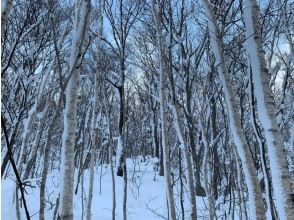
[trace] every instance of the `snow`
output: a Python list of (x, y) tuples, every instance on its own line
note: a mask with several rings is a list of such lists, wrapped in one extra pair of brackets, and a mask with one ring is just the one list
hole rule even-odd
[[(142, 157), (127, 160), (129, 176), (128, 179), (128, 220), (138, 220), (136, 219), (148, 220), (162, 219), (160, 216), (167, 218), (167, 208), (165, 182), (165, 178), (158, 175), (154, 170), (154, 164), (158, 158), (147, 157), (146, 162), (142, 162)], [(95, 166), (95, 178), (93, 195), (92, 208), (92, 219), (107, 220), (111, 219), (112, 203), (112, 196), (111, 173), (109, 165)], [(15, 205), (12, 196), (14, 190), (15, 184), (12, 179), (8, 178), (2, 181), (2, 202), (1, 206), (2, 210), (1, 219), (16, 219)], [(59, 191), (60, 178), (58, 171), (48, 175), (46, 190), (46, 197), (47, 201), (45, 212), (45, 219), (52, 219), (55, 207), (54, 205)], [(26, 197), (30, 214), (33, 220), (39, 219), (38, 213), (39, 207), (39, 188), (40, 178), (31, 179), (31, 184), (36, 188), (26, 188), (28, 194)], [(87, 195), (85, 195), (88, 190), (89, 184), (89, 172), (87, 169), (84, 174), (84, 186), (83, 191), (86, 198), (82, 199), (82, 195), (81, 184), (77, 195), (74, 195), (74, 202), (73, 206), (74, 214), (74, 219), (81, 219), (82, 215), (82, 204), (83, 202), (85, 212), (87, 201)], [(123, 198), (123, 178), (119, 177), (115, 177), (117, 202), (116, 215), (117, 219), (123, 219), (123, 214), (122, 206)], [(201, 197), (197, 197), (197, 209), (199, 219), (207, 219), (207, 212), (205, 206), (205, 200)], [(185, 194), (185, 216), (189, 219), (189, 195)], [(176, 204), (180, 208), (179, 200), (179, 196), (175, 194)], [(98, 180), (100, 176), (102, 177), (101, 188), (101, 194)], [(178, 185), (174, 191), (179, 192)], [(87, 215), (84, 211), (84, 218)], [(77, 169), (75, 176), (77, 178)], [(23, 217), (26, 215), (22, 213)]]

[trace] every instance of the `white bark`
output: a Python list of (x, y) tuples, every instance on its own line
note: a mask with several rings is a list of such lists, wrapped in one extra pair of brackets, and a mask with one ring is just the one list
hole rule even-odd
[(49, 67), (42, 78), (41, 77), (41, 82), (37, 92), (37, 98), (33, 106), (30, 110), (27, 117), (24, 122), (24, 131), (22, 135), (22, 139), (20, 149), (20, 154), (19, 159), (17, 165), (19, 171), (21, 176), (24, 156), (24, 148), (27, 147), (29, 140), (31, 127), (35, 119), (37, 112), (37, 108), (42, 97), (43, 96), (46, 83), (48, 80), (49, 75), (53, 68), (55, 61), (55, 56), (54, 58), (51, 62)]
[[(52, 141), (53, 131), (57, 123), (58, 115), (60, 114), (59, 111), (61, 110), (62, 100), (62, 96), (59, 96), (57, 103), (57, 107), (48, 128), (46, 142), (43, 154), (44, 154), (43, 171), (42, 169), (40, 188), (40, 205), (39, 220), (44, 220), (45, 218), (45, 203), (46, 205), (45, 196), (45, 192), (47, 179), (48, 169), (49, 171), (50, 153), (51, 145)], [(57, 47), (60, 48), (62, 43), (63, 43), (67, 31), (64, 31), (64, 32), (58, 42)]]
[(193, 178), (193, 170), (192, 166), (191, 155), (187, 145), (184, 139), (182, 127), (180, 125), (178, 110), (177, 110), (176, 106), (172, 106), (173, 119), (174, 127), (175, 127), (177, 136), (180, 143), (180, 146), (181, 150), (184, 150), (185, 154), (184, 153), (185, 162), (187, 166), (187, 173), (189, 189), (190, 198), (191, 218), (193, 220), (193, 219), (197, 219), (197, 213), (196, 194)]
[(43, 151), (44, 156), (43, 171), (42, 169), (40, 188), (40, 205), (39, 220), (44, 220), (45, 218), (45, 207), (46, 203), (45, 198), (45, 192), (47, 179), (48, 169), (49, 171), (50, 153), (51, 145), (52, 141), (53, 131), (56, 126), (59, 113), (59, 112), (61, 109), (61, 97), (59, 97), (59, 98), (56, 110), (54, 114), (51, 122), (49, 126), (46, 142), (44, 152)]
[[(97, 71), (94, 75), (95, 84), (94, 88), (94, 92), (93, 101), (94, 99), (93, 108), (92, 118), (91, 139), (91, 143), (90, 164), (90, 179), (88, 197), (86, 214), (86, 218), (87, 220), (91, 220), (91, 215), (92, 217), (91, 211), (93, 194), (94, 176), (94, 156), (96, 144), (96, 134), (95, 129), (97, 121), (97, 113), (99, 105), (98, 99), (99, 93), (99, 76), (98, 78), (99, 71)], [(98, 20), (99, 18), (99, 32), (98, 47), (96, 48), (100, 49), (103, 29), (103, 16), (102, 11), (103, 13), (103, 7), (102, 0), (100, 0), (99, 3)], [(97, 68), (98, 70), (98, 65)]]
[(208, 17), (208, 22), (211, 46), (216, 59), (216, 64), (221, 82), (223, 86), (224, 96), (228, 114), (230, 129), (232, 135), (233, 141), (237, 147), (237, 151), (241, 159), (245, 176), (245, 181), (248, 189), (249, 199), (249, 203), (250, 219), (258, 219), (262, 220), (265, 219), (265, 213), (264, 209), (262, 196), (260, 187), (257, 178), (256, 170), (254, 166), (253, 160), (250, 152), (249, 147), (246, 143), (246, 139), (242, 129), (241, 123), (237, 113), (239, 109), (237, 100), (235, 99), (232, 86), (226, 65), (224, 61), (223, 52), (222, 39), (219, 31), (217, 26), (216, 19), (211, 6), (207, 0), (202, 0), (204, 6)]
[[(114, 147), (112, 134), (110, 117), (109, 104), (106, 100), (105, 88), (103, 88), (103, 104), (105, 109), (107, 109), (106, 112), (106, 116), (107, 129), (106, 131), (108, 136), (109, 150), (109, 158), (111, 171), (112, 185), (112, 220), (115, 220), (116, 212), (116, 196), (115, 177), (115, 171), (114, 173), (115, 165), (113, 159), (113, 153)], [(112, 97), (110, 103), (110, 105), (112, 101)]]
[(97, 121), (98, 100), (98, 93), (99, 89), (98, 85), (98, 78), (97, 74), (99, 73), (96, 73), (94, 77), (95, 77), (94, 97), (93, 96), (94, 101), (93, 106), (92, 120), (91, 133), (91, 141), (90, 160), (90, 179), (88, 195), (87, 207), (86, 214), (86, 218), (87, 220), (91, 220), (91, 215), (92, 217), (91, 211), (93, 194), (94, 176), (94, 161), (95, 163), (94, 157), (96, 145), (96, 132), (95, 128)]
[(153, 16), (156, 26), (157, 38), (157, 42), (159, 49), (160, 75), (160, 80), (159, 84), (160, 90), (160, 110), (161, 126), (162, 142), (163, 154), (164, 172), (166, 183), (168, 197), (169, 215), (172, 220), (176, 220), (175, 202), (174, 201), (172, 184), (171, 183), (171, 168), (169, 155), (170, 153), (170, 149), (166, 142), (166, 109), (165, 90), (165, 85), (164, 85), (166, 78), (165, 66), (164, 57), (163, 38), (162, 34), (161, 13), (161, 9), (159, 6), (160, 2), (153, 0), (152, 3), (152, 8)]
[(253, 87), (252, 77), (250, 75), (250, 83), (249, 81), (250, 87), (250, 92), (249, 94), (251, 98), (250, 99), (250, 106), (251, 110), (250, 115), (250, 120), (252, 125), (253, 131), (255, 135), (258, 142), (260, 158), (261, 169), (262, 169), (264, 180), (264, 185), (266, 194), (265, 197), (266, 203), (268, 207), (268, 208), (266, 211), (266, 215), (270, 217), (268, 218), (272, 218), (271, 211), (270, 196), (269, 198), (271, 188), (270, 187), (268, 183), (268, 179), (266, 162), (263, 156), (265, 153), (263, 148), (263, 144), (261, 139), (258, 134), (257, 127), (256, 129), (256, 125), (254, 122), (255, 115), (254, 112), (254, 107), (255, 109), (254, 103), (255, 101), (252, 94), (254, 90)]
[(66, 103), (64, 111), (64, 127), (62, 144), (61, 157), (61, 166), (60, 203), (60, 211), (59, 213), (62, 220), (73, 220), (73, 194), (74, 172), (74, 150), (76, 131), (76, 126), (77, 122), (76, 118), (77, 114), (77, 106), (78, 96), (80, 77), (80, 66), (82, 49), (86, 32), (87, 32), (88, 23), (90, 14), (91, 6), (90, 0), (77, 0), (76, 3), (75, 18), (73, 34), (73, 39), (71, 48), (70, 65), (70, 72), (73, 71), (73, 73), (68, 84), (66, 91)]
[[(17, 166), (20, 173), (21, 175), (22, 165), (23, 167), (24, 148), (27, 147), (29, 140), (31, 131), (31, 127), (36, 118), (38, 105), (39, 105), (43, 95), (44, 95), (46, 84), (49, 80), (48, 81), (51, 72), (53, 70), (56, 58), (56, 51), (53, 56), (53, 60), (50, 63), (48, 69), (43, 73), (45, 74), (41, 77), (41, 81), (37, 91), (37, 97), (32, 108), (30, 110), (28, 114), (28, 117), (24, 120), (23, 125), (24, 123), (24, 131), (22, 135), (22, 137), (20, 149), (20, 154)], [(57, 44), (57, 47), (60, 48), (63, 42), (67, 32), (66, 29), (61, 36)]]
[(256, 0), (245, 0), (244, 17), (246, 29), (245, 33), (247, 41), (246, 45), (246, 49), (249, 55), (253, 73), (254, 91), (257, 101), (257, 110), (258, 116), (264, 130), (264, 131), (270, 164), (270, 168), (272, 176), (273, 186), (273, 192), (276, 202), (277, 211), (279, 219), (292, 219), (294, 215), (293, 203), (291, 200), (290, 195), (292, 192), (291, 187), (290, 176), (286, 159), (284, 152), (284, 147), (279, 128), (275, 119), (277, 110), (271, 89), (269, 85), (269, 76), (266, 64), (264, 53), (262, 46), (262, 41), (259, 22), (259, 9)]

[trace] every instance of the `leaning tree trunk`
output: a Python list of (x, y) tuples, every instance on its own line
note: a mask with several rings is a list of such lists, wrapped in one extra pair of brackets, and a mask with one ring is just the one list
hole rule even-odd
[(196, 193), (193, 178), (193, 170), (191, 158), (191, 154), (188, 148), (188, 146), (184, 140), (183, 131), (182, 127), (179, 121), (179, 114), (176, 106), (173, 106), (173, 118), (174, 126), (176, 130), (178, 139), (180, 143), (180, 150), (183, 150), (185, 154), (184, 159), (187, 166), (187, 176), (189, 189), (190, 203), (191, 212), (190, 219), (197, 219), (197, 210), (196, 197)]
[(269, 83), (270, 82), (268, 70), (267, 70), (264, 52), (262, 45), (262, 40), (259, 21), (259, 9), (256, 0), (246, 0), (245, 3), (244, 14), (244, 18), (246, 29), (245, 31), (247, 42), (246, 48), (248, 52), (253, 73), (254, 91), (257, 101), (257, 112), (262, 126), (264, 130), (266, 144), (267, 146), (273, 185), (273, 192), (276, 202), (277, 212), (279, 219), (292, 219), (294, 216), (294, 204), (291, 198), (292, 191), (291, 188), (290, 174), (288, 168), (287, 162), (284, 151), (284, 147), (281, 135), (275, 118), (278, 111), (275, 102)]
[[(190, 202), (191, 216), (190, 214), (191, 219), (197, 219), (196, 193), (194, 185), (193, 176), (193, 170), (190, 151), (189, 152), (187, 141), (185, 141), (183, 125), (183, 122), (180, 117), (178, 105), (176, 98), (175, 84), (173, 76), (172, 62), (173, 62), (172, 56), (172, 52), (171, 50), (172, 46), (171, 44), (173, 36), (172, 33), (172, 14), (171, 3), (169, 6), (169, 17), (170, 21), (169, 28), (169, 38), (170, 45), (168, 45), (169, 51), (169, 58), (168, 71), (172, 100), (173, 104), (171, 108), (172, 108), (173, 121), (174, 127), (176, 131), (177, 136), (180, 143), (180, 151), (183, 150), (185, 154), (184, 155), (184, 159), (185, 163), (187, 166), (187, 173), (190, 198), (189, 200)], [(185, 66), (182, 67), (185, 68)]]
[(262, 220), (265, 219), (265, 213), (262, 194), (258, 181), (256, 171), (249, 147), (246, 142), (246, 139), (242, 129), (241, 122), (239, 118), (239, 108), (238, 103), (234, 95), (231, 81), (224, 59), (224, 54), (221, 35), (217, 25), (216, 19), (212, 8), (210, 3), (206, 0), (202, 0), (204, 6), (208, 17), (208, 23), (210, 32), (210, 41), (213, 52), (216, 59), (216, 64), (221, 82), (223, 86), (225, 102), (227, 107), (228, 116), (229, 120), (230, 130), (239, 155), (241, 159), (245, 176), (245, 180), (248, 190), (249, 197), (249, 201), (250, 219), (258, 219)]
[(71, 50), (70, 63), (70, 74), (72, 74), (66, 90), (66, 103), (64, 111), (64, 127), (62, 144), (61, 157), (61, 165), (60, 169), (61, 173), (60, 196), (60, 206), (59, 213), (62, 220), (73, 220), (73, 194), (74, 172), (74, 147), (77, 119), (77, 108), (78, 94), (80, 78), (80, 66), (82, 55), (81, 56), (85, 35), (87, 30), (91, 7), (90, 0), (77, 0), (75, 10), (75, 18), (74, 25), (73, 38)]
[[(45, 208), (46, 204), (45, 193), (47, 178), (48, 173), (49, 169), (50, 157), (52, 140), (53, 133), (58, 121), (57, 121), (60, 116), (60, 112), (62, 108), (64, 92), (63, 88), (61, 88), (60, 96), (57, 102), (57, 106), (48, 129), (46, 142), (44, 152), (44, 160), (42, 172), (41, 176), (40, 191), (40, 203), (39, 220), (44, 220), (45, 218)], [(62, 35), (57, 44), (57, 48), (61, 48), (60, 47), (63, 42), (66, 35), (67, 31), (65, 30)], [(59, 197), (57, 200), (58, 202), (56, 206), (56, 210), (58, 210), (59, 206)]]
[(32, 108), (30, 110), (27, 117), (24, 122), (24, 132), (23, 132), (21, 144), (20, 149), (20, 154), (18, 162), (18, 169), (21, 175), (23, 166), (24, 152), (25, 148), (28, 146), (31, 132), (32, 126), (35, 120), (37, 113), (37, 108), (40, 103), (40, 101), (45, 91), (45, 87), (46, 83), (48, 80), (49, 75), (52, 70), (54, 66), (55, 60), (55, 55), (54, 58), (51, 62), (48, 69), (47, 70), (44, 74), (44, 76), (42, 76), (40, 85), (37, 91), (37, 99), (34, 104)]

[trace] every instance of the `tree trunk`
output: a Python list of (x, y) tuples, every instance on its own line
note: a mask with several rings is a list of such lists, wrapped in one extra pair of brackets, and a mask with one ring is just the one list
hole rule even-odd
[(247, 42), (246, 48), (248, 52), (253, 73), (254, 91), (257, 101), (257, 112), (262, 126), (264, 130), (270, 164), (270, 168), (272, 176), (274, 197), (275, 197), (278, 217), (281, 219), (291, 219), (294, 215), (294, 204), (290, 197), (292, 193), (291, 186), (290, 175), (287, 162), (284, 151), (284, 147), (280, 131), (275, 118), (278, 111), (274, 101), (273, 94), (269, 85), (269, 74), (266, 65), (265, 57), (262, 45), (262, 40), (260, 31), (259, 16), (259, 9), (256, 0), (245, 0), (244, 16), (246, 31), (245, 31)]
[(208, 201), (209, 217), (210, 220), (217, 219), (216, 217), (215, 208), (215, 201), (213, 196), (212, 189), (211, 185), (208, 180), (209, 171), (207, 168), (209, 153), (210, 148), (209, 144), (207, 140), (207, 136), (206, 136), (201, 120), (200, 122), (201, 131), (202, 135), (202, 138), (205, 150), (204, 152), (204, 156), (202, 165), (203, 175), (203, 179), (204, 187), (206, 195)]
[[(94, 176), (94, 167), (95, 163), (94, 157), (96, 145), (96, 133), (95, 126), (96, 128), (98, 109), (99, 105), (98, 101), (99, 91), (99, 78), (98, 74), (100, 74), (98, 70), (97, 72), (94, 73), (95, 86), (94, 87), (94, 95), (93, 100), (94, 98), (93, 109), (92, 119), (91, 138), (91, 144), (90, 165), (90, 179), (88, 197), (86, 214), (86, 218), (87, 220), (91, 220), (92, 215), (91, 212), (93, 194)], [(99, 19), (99, 26), (98, 45), (98, 49), (100, 49), (103, 30), (103, 12), (104, 6), (102, 2), (102, 0), (100, 0), (99, 3), (98, 15)], [(97, 69), (99, 68), (97, 65)], [(101, 166), (102, 168), (102, 163)]]
[(208, 25), (210, 32), (210, 41), (213, 52), (216, 59), (216, 64), (221, 82), (223, 86), (224, 96), (229, 120), (230, 130), (239, 155), (241, 159), (245, 176), (245, 180), (247, 185), (249, 197), (249, 209), (251, 212), (250, 219), (265, 219), (265, 212), (264, 208), (262, 195), (260, 187), (258, 181), (256, 171), (249, 147), (246, 142), (246, 139), (242, 129), (241, 123), (239, 117), (239, 108), (238, 103), (234, 95), (231, 81), (224, 59), (222, 40), (220, 32), (218, 28), (215, 16), (210, 3), (206, 0), (202, 0), (204, 6), (208, 17)]
[(175, 204), (173, 194), (173, 188), (171, 182), (171, 174), (170, 153), (170, 149), (166, 141), (166, 131), (167, 127), (166, 116), (166, 110), (165, 89), (166, 71), (164, 57), (163, 39), (162, 32), (162, 26), (161, 22), (162, 12), (159, 6), (161, 3), (154, 0), (152, 2), (152, 10), (157, 32), (157, 41), (159, 49), (160, 75), (160, 108), (161, 126), (162, 142), (163, 154), (164, 172), (166, 183), (168, 197), (169, 215), (172, 220), (176, 220), (176, 215)]
[(52, 143), (52, 141), (53, 131), (56, 125), (58, 117), (59, 117), (59, 112), (61, 109), (61, 98), (59, 98), (58, 105), (51, 122), (49, 126), (47, 138), (44, 153), (44, 161), (42, 173), (41, 177), (40, 190), (40, 205), (39, 220), (44, 220), (45, 218), (44, 214), (46, 201), (45, 200), (45, 192), (47, 177), (49, 168), (51, 143)]
[(114, 168), (113, 159), (113, 144), (111, 132), (110, 127), (109, 128), (109, 156), (111, 169), (112, 185), (112, 220), (115, 220), (116, 208), (116, 197), (115, 180)]
[(98, 77), (96, 72), (94, 78), (95, 78), (94, 95), (93, 99), (94, 101), (93, 105), (92, 122), (91, 132), (90, 159), (90, 179), (88, 195), (87, 207), (86, 214), (86, 218), (87, 220), (91, 220), (91, 211), (93, 194), (94, 176), (94, 161), (95, 163), (94, 157), (96, 145), (96, 130), (95, 128), (97, 120), (97, 116), (98, 112), (97, 113), (98, 107), (98, 92), (99, 90)]
[[(112, 187), (112, 220), (115, 220), (116, 212), (116, 197), (115, 178), (115, 173), (114, 168), (115, 170), (115, 165), (113, 161), (113, 156), (114, 148), (112, 132), (110, 117), (110, 108), (108, 112), (108, 110), (106, 111), (107, 125), (107, 129), (109, 141), (109, 158), (111, 171)], [(104, 95), (103, 100), (105, 109), (108, 109), (108, 103), (106, 100), (105, 94), (103, 93)]]
[(77, 118), (76, 120), (77, 112), (77, 108), (78, 94), (80, 78), (80, 64), (82, 56), (81, 54), (85, 36), (87, 30), (91, 7), (91, 4), (89, 0), (77, 0), (75, 10), (75, 18), (73, 35), (73, 39), (71, 51), (70, 64), (70, 71), (73, 71), (73, 73), (68, 84), (66, 94), (66, 103), (64, 113), (64, 127), (62, 144), (61, 159), (61, 166), (60, 203), (60, 214), (61, 220), (73, 220), (73, 194), (74, 172), (74, 152)]

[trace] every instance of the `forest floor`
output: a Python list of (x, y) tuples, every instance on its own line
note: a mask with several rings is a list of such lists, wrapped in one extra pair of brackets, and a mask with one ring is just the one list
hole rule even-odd
[[(165, 186), (165, 178), (160, 176), (154, 167), (155, 162), (153, 158), (146, 158), (145, 163), (142, 158), (130, 159), (127, 160), (128, 177), (128, 190), (127, 207), (129, 220), (144, 220), (167, 219), (167, 206)], [(109, 164), (95, 167), (95, 174), (92, 207), (92, 220), (110, 220), (112, 215), (112, 184), (110, 167)], [(1, 207), (2, 211), (1, 220), (12, 220), (17, 219), (14, 199), (15, 184), (13, 176), (2, 180), (1, 195)], [(88, 193), (89, 177), (89, 171), (84, 171), (84, 178), (81, 178), (77, 195), (74, 195), (74, 219), (85, 219)], [(46, 189), (46, 219), (53, 219), (56, 200), (59, 190), (59, 172), (55, 172), (48, 175)], [(39, 189), (40, 179), (30, 179), (30, 184), (34, 187), (26, 187), (26, 199), (32, 220), (38, 219), (39, 201)], [(116, 219), (121, 220), (123, 212), (123, 178), (115, 176), (116, 188)], [(199, 219), (207, 219), (207, 205), (205, 198), (197, 197), (197, 212)], [(183, 197), (184, 215), (185, 219), (189, 219), (190, 215), (189, 206), (189, 199), (187, 193), (187, 184), (183, 189)], [(174, 191), (175, 196), (177, 213), (181, 214), (178, 219), (182, 219), (182, 209), (180, 203), (180, 184), (176, 184)], [(25, 219), (25, 214), (23, 211), (21, 219)], [(77, 178), (75, 178), (75, 189)], [(179, 183), (178, 179), (175, 183)]]

